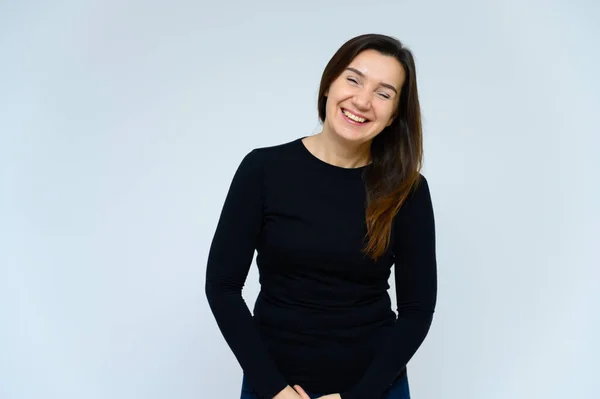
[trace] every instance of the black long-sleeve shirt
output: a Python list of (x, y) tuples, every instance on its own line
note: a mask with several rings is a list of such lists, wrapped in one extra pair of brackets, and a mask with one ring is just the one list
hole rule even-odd
[[(252, 150), (241, 161), (229, 188), (209, 252), (206, 277), (206, 295), (218, 325), (249, 381), (261, 398), (270, 399), (288, 385), (299, 384), (309, 392), (340, 393), (343, 399), (372, 399), (381, 397), (404, 368), (428, 334), (436, 303), (437, 287), (434, 216), (427, 180), (421, 175), (421, 182), (404, 203), (394, 221), (390, 246), (386, 254), (375, 262), (360, 252), (365, 243), (366, 194), (362, 177), (365, 167), (343, 168), (326, 163), (309, 152), (300, 139), (286, 143)], [(242, 296), (242, 290), (256, 250), (261, 288), (252, 315)], [(394, 263), (398, 318), (391, 309), (388, 280)]]

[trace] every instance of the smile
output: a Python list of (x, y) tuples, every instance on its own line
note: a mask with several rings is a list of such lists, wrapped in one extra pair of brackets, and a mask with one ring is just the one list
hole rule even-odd
[(369, 120), (367, 119), (354, 114), (349, 111), (345, 109), (341, 109), (343, 114), (346, 118), (348, 120), (356, 123), (361, 124), (368, 122)]

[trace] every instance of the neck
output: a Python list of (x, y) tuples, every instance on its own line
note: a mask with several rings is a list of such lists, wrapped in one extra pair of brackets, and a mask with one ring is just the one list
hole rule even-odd
[(338, 137), (323, 131), (313, 136), (314, 145), (312, 148), (315, 156), (330, 164), (344, 168), (356, 168), (364, 166), (370, 163), (371, 159), (370, 154), (371, 141), (356, 143), (349, 142)]

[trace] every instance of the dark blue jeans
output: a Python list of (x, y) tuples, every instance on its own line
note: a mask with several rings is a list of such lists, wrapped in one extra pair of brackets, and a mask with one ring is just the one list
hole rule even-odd
[[(381, 399), (410, 399), (409, 387), (408, 380), (406, 372), (405, 374), (397, 379), (394, 383), (386, 392)], [(250, 386), (245, 377), (244, 377), (242, 382), (241, 395), (241, 399), (260, 399), (254, 391)], [(311, 399), (316, 399), (327, 394), (319, 394), (307, 392)]]

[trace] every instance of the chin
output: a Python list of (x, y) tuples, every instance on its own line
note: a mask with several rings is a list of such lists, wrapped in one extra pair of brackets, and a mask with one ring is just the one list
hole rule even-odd
[(371, 132), (367, 131), (361, 131), (361, 129), (352, 128), (352, 127), (349, 128), (344, 126), (340, 127), (338, 126), (334, 126), (331, 133), (335, 134), (339, 138), (343, 140), (351, 142), (360, 143), (367, 141), (372, 138)]

